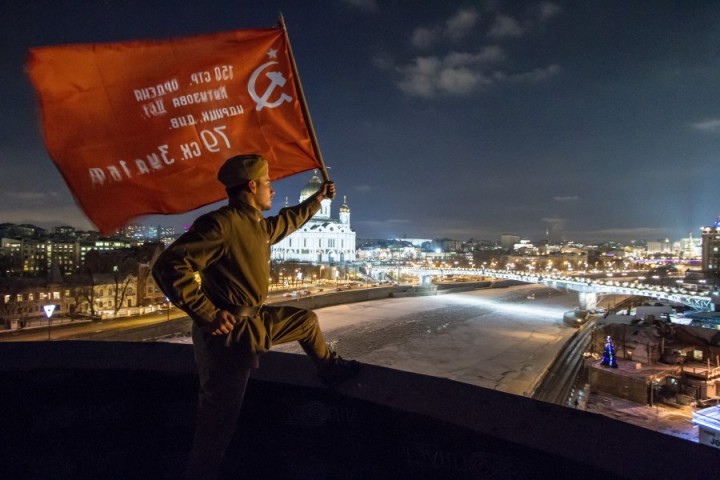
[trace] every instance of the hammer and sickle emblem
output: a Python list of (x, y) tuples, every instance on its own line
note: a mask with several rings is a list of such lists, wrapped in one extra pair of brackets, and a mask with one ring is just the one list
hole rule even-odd
[(261, 72), (271, 65), (279, 63), (275, 61), (271, 61), (264, 64), (257, 68), (252, 75), (248, 87), (248, 91), (254, 102), (256, 103), (257, 111), (259, 111), (266, 107), (271, 108), (277, 107), (283, 103), (292, 101), (293, 98), (283, 92), (278, 99), (272, 102), (268, 101), (270, 97), (277, 87), (283, 87), (287, 81), (283, 76), (281, 72), (270, 72), (266, 73), (266, 77), (270, 80), (270, 84), (260, 97), (256, 90), (256, 81)]

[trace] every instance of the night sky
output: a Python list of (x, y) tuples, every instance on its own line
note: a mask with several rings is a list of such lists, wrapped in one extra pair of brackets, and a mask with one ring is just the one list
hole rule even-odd
[[(535, 240), (569, 241), (590, 242), (671, 239), (700, 235), (699, 227), (712, 224), (720, 213), (718, 174), (720, 138), (720, 2), (603, 0), (593, 1), (390, 1), (374, 0), (275, 1), (217, 0), (207, 2), (173, 0), (103, 1), (24, 1), (3, 1), (0, 60), (0, 222), (94, 228), (80, 210), (43, 146), (37, 99), (24, 69), (29, 47), (38, 46), (164, 38), (274, 25), (281, 11), (284, 15), (319, 143), (338, 192), (332, 216), (346, 195), (353, 228), (360, 238), (412, 237), (497, 240), (503, 232)], [(299, 191), (312, 175), (308, 172), (276, 182), (275, 207), (297, 202)], [(176, 216), (144, 218), (141, 223), (183, 227), (201, 211)]]

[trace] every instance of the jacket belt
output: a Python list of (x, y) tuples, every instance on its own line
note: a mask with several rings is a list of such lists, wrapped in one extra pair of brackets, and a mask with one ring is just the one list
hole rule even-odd
[(262, 309), (263, 305), (253, 306), (242, 305), (238, 306), (233, 306), (227, 309), (229, 311), (236, 317), (252, 317), (257, 315)]

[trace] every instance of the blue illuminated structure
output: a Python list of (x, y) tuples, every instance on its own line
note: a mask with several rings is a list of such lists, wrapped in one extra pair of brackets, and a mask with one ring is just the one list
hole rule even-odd
[(615, 355), (615, 351), (611, 336), (607, 336), (606, 343), (604, 349), (603, 356), (601, 361), (601, 365), (613, 368), (618, 368), (618, 366)]

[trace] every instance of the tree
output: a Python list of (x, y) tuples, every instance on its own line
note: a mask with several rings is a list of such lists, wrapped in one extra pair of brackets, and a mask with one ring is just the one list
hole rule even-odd
[(607, 336), (602, 359), (601, 361), (601, 365), (613, 368), (618, 368), (618, 366), (615, 355), (615, 350), (613, 342), (611, 336)]
[[(132, 273), (138, 271), (138, 260), (134, 257), (138, 254), (136, 249), (121, 249), (123, 250), (103, 251), (92, 250), (86, 255), (85, 264), (83, 270), (92, 273), (105, 277), (109, 274), (112, 279), (112, 304), (113, 314), (116, 315), (124, 303), (129, 290), (129, 287), (133, 279)], [(93, 285), (97, 283), (93, 281)]]
[(82, 269), (66, 279), (70, 292), (70, 296), (75, 302), (74, 308), (69, 308), (71, 317), (76, 313), (83, 310), (82, 306), (87, 305), (91, 317), (96, 317), (95, 304), (96, 297), (95, 278), (93, 271), (89, 268), (82, 268)]
[(113, 301), (113, 310), (115, 315), (117, 315), (125, 300), (129, 290), (129, 286), (133, 279), (133, 275), (127, 272), (123, 273), (120, 268), (113, 271), (114, 288), (113, 293), (114, 296)]
[(17, 296), (20, 290), (12, 287), (15, 285), (7, 284), (2, 287), (3, 298), (0, 298), (0, 320), (5, 328), (10, 328), (12, 318), (19, 316), (21, 312), (20, 306), (17, 300)]

